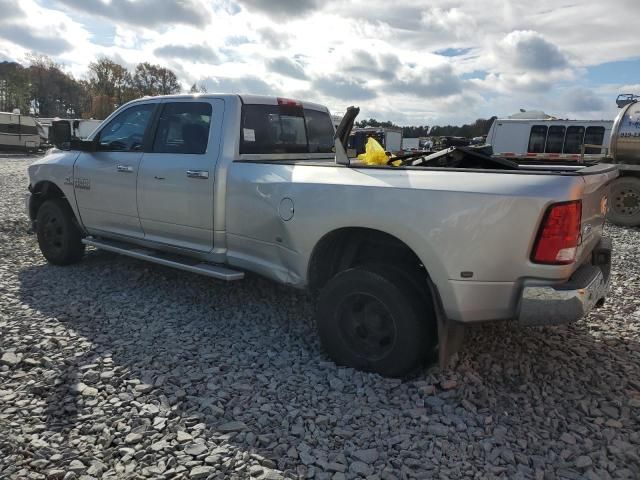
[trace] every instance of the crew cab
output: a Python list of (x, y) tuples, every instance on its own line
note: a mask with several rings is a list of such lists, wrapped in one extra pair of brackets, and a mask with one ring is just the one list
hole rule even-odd
[(607, 296), (612, 244), (602, 235), (609, 183), (618, 176), (616, 166), (566, 163), (523, 165), (508, 159), (495, 158), (480, 149), (460, 147), (430, 155), (419, 153), (394, 159), (387, 165), (364, 165), (347, 156), (347, 143), (358, 109), (351, 106), (335, 131), (328, 108), (314, 103), (255, 95), (206, 94), (143, 98), (119, 107), (87, 140), (71, 139), (67, 131), (56, 133), (58, 147), (30, 166), (27, 206), (42, 254), (52, 264), (65, 265), (81, 261), (87, 245), (228, 281), (240, 281), (248, 270), (296, 288), (307, 288), (318, 293), (316, 323), (323, 348), (337, 363), (390, 376), (401, 376), (439, 355), (443, 362), (453, 350), (462, 325), (495, 320), (512, 321), (527, 325), (560, 324), (579, 320)]

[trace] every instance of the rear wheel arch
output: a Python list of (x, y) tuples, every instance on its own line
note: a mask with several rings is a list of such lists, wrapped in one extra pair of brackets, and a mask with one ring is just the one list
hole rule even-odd
[(434, 318), (438, 318), (438, 324), (434, 325), (439, 331), (445, 316), (438, 287), (434, 282), (427, 267), (411, 247), (405, 242), (395, 236), (377, 229), (358, 227), (346, 227), (334, 230), (326, 234), (318, 241), (313, 250), (308, 264), (307, 277), (309, 287), (313, 292), (318, 292), (326, 285), (329, 280), (342, 271), (359, 266), (375, 264), (389, 264), (398, 269), (404, 270), (410, 277), (415, 286), (425, 295), (429, 296), (434, 312)]
[(381, 263), (392, 263), (415, 266), (424, 272), (425, 278), (430, 278), (427, 267), (411, 247), (404, 241), (393, 235), (377, 229), (360, 227), (346, 227), (333, 230), (321, 237), (314, 247), (309, 260), (307, 271), (307, 278), (310, 289), (317, 290), (323, 287), (329, 279), (339, 272), (362, 264)]

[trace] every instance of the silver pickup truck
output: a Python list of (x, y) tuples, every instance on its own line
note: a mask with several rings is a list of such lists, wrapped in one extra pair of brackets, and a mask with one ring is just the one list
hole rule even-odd
[(54, 133), (58, 147), (29, 167), (30, 186), (27, 206), (43, 256), (54, 265), (65, 265), (80, 261), (87, 245), (228, 281), (241, 279), (248, 270), (288, 285), (318, 292), (316, 323), (323, 348), (337, 363), (397, 377), (438, 356), (442, 362), (450, 354), (463, 324), (508, 319), (527, 326), (575, 322), (604, 300), (608, 286), (612, 244), (602, 236), (609, 184), (618, 174), (615, 166), (547, 163), (524, 164), (487, 155), (481, 149), (455, 148), (433, 155), (420, 154), (394, 161), (394, 165), (364, 165), (347, 156), (345, 148), (358, 109), (351, 107), (335, 132), (328, 109), (314, 103), (251, 95), (212, 94), (145, 98), (121, 106), (86, 140), (72, 139), (63, 127)]

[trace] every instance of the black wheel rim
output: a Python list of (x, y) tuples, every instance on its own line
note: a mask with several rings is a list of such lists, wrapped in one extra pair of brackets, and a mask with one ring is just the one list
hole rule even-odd
[(632, 188), (623, 188), (616, 192), (614, 199), (614, 207), (616, 212), (625, 216), (632, 216), (640, 214), (640, 190)]
[(364, 293), (355, 293), (345, 298), (338, 308), (339, 323), (342, 336), (346, 344), (356, 356), (362, 357), (369, 361), (376, 361), (385, 357), (394, 347), (397, 335), (395, 323), (393, 317), (385, 305), (374, 296)]
[(62, 222), (54, 215), (50, 215), (44, 218), (44, 223), (42, 226), (42, 237), (46, 250), (54, 254), (57, 254), (61, 252), (63, 248), (64, 234), (64, 230)]

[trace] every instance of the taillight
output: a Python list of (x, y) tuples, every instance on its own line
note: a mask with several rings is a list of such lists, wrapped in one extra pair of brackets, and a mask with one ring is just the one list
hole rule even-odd
[(536, 263), (563, 265), (574, 263), (580, 236), (582, 203), (580, 199), (568, 202), (558, 203), (550, 206), (544, 216), (532, 254), (532, 261)]

